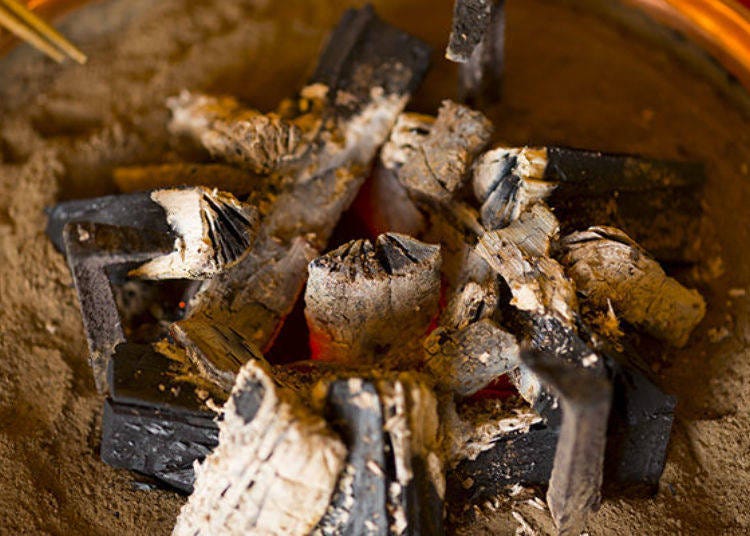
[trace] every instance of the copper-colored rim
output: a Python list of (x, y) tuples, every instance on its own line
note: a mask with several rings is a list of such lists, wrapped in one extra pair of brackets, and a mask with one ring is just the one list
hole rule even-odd
[(734, 0), (624, 0), (629, 4), (634, 5), (648, 13), (651, 17), (665, 25), (683, 33), (698, 43), (710, 53), (750, 91), (750, 10)]
[[(634, 5), (662, 24), (682, 32), (702, 46), (718, 60), (750, 91), (750, 10), (735, 0), (622, 0), (627, 4)], [(33, 9), (49, 19), (59, 16), (87, 2), (87, 0), (27, 0), (27, 4)], [(0, 53), (12, 44), (12, 39), (7, 35), (0, 32)]]

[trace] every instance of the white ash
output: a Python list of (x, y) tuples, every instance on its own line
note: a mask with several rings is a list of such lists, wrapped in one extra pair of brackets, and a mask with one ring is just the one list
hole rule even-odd
[(166, 255), (158, 257), (131, 271), (130, 276), (146, 279), (204, 279), (209, 278), (237, 263), (252, 245), (257, 231), (258, 217), (256, 209), (251, 205), (238, 201), (232, 194), (203, 187), (154, 190), (151, 194), (152, 200), (164, 208), (169, 225), (177, 235), (173, 251)]
[[(345, 466), (346, 449), (321, 418), (310, 413), (300, 403), (283, 399), (266, 371), (255, 361), (250, 361), (240, 371), (234, 390), (224, 409), (224, 420), (220, 422), (219, 445), (202, 464), (196, 464), (195, 490), (179, 515), (173, 534), (177, 536), (266, 534), (271, 535), (302, 535), (310, 533), (325, 512), (339, 477)], [(255, 415), (247, 415), (243, 397), (251, 398), (262, 395)]]
[[(481, 203), (485, 202), (490, 194), (498, 187), (500, 182), (510, 175), (515, 175), (523, 180), (527, 192), (524, 198), (528, 200), (529, 204), (545, 199), (557, 185), (543, 180), (548, 161), (546, 148), (535, 148), (525, 147), (519, 148), (497, 147), (482, 154), (474, 164), (472, 183), (476, 198)], [(524, 210), (527, 206), (519, 205), (519, 213)]]

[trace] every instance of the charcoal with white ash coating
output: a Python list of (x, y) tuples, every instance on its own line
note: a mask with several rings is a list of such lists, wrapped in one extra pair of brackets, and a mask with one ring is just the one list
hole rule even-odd
[(305, 295), (305, 314), (316, 356), (321, 359), (343, 363), (383, 363), (414, 364), (420, 360), (419, 344), (437, 313), (440, 296), (440, 272), (441, 260), (440, 247), (423, 243), (407, 236), (390, 233), (378, 237), (374, 245), (368, 240), (352, 241), (313, 261), (309, 267), (309, 278)]
[(186, 187), (60, 203), (50, 211), (47, 232), (53, 243), (64, 248), (79, 297), (95, 381), (99, 392), (107, 393), (106, 374), (108, 363), (116, 345), (126, 340), (112, 285), (112, 279), (196, 279), (207, 278), (239, 261), (254, 241), (258, 222), (257, 213), (253, 207), (239, 201), (230, 194), (201, 187)]
[(587, 305), (596, 310), (603, 311), (610, 307), (626, 321), (649, 334), (674, 346), (681, 347), (686, 344), (691, 333), (704, 316), (706, 307), (702, 297), (695, 289), (688, 289), (666, 274), (659, 264), (639, 245), (619, 229), (608, 227), (591, 227), (586, 231), (574, 233), (564, 237), (561, 243), (563, 253), (561, 261), (576, 284), (577, 290)]
[(324, 414), (334, 430), (340, 434), (349, 450), (346, 463), (330, 505), (313, 534), (335, 535), (344, 534), (443, 534), (443, 505), (445, 482), (439, 452), (439, 426), (437, 401), (430, 389), (411, 374), (401, 374), (396, 377), (371, 380), (357, 377), (334, 381), (325, 387)]
[(250, 534), (306, 534), (312, 531), (326, 511), (346, 462), (347, 448), (331, 430), (322, 418), (312, 412), (292, 393), (279, 389), (261, 363), (251, 360), (244, 365), (223, 412), (223, 419), (219, 424), (219, 445), (196, 469), (195, 489), (179, 515), (173, 534), (177, 535)]
[[(264, 351), (271, 346), (285, 317), (289, 314), (306, 281), (307, 272), (303, 269), (289, 270), (287, 263), (281, 262), (299, 240), (307, 241), (309, 257), (325, 246), (340, 216), (353, 200), (379, 147), (385, 140), (398, 115), (426, 71), (430, 50), (420, 41), (379, 20), (370, 7), (346, 12), (332, 35), (309, 85), (301, 91), (300, 99), (282, 104), (282, 115), (297, 123), (305, 133), (306, 150), (301, 158), (291, 160), (276, 177), (279, 191), (266, 212), (255, 247), (238, 265), (207, 282), (189, 305), (186, 319), (175, 324), (175, 333), (185, 345), (189, 340), (195, 356), (208, 369), (215, 369), (224, 377), (231, 378), (242, 363), (216, 363), (213, 355), (199, 351), (207, 345), (201, 339), (205, 324), (221, 323)], [(210, 128), (212, 110), (195, 110), (188, 101), (185, 107), (178, 101), (172, 104), (175, 124), (198, 125), (201, 133)], [(264, 271), (267, 284), (254, 286), (247, 281)], [(293, 292), (276, 293), (277, 280)]]
[(455, 0), (451, 33), (445, 55), (449, 60), (459, 63), (459, 98), (466, 103), (483, 105), (494, 103), (500, 99), (504, 65), (505, 25), (504, 0)]
[(692, 262), (698, 258), (700, 218), (703, 212), (699, 196), (706, 179), (703, 166), (698, 163), (652, 159), (639, 156), (556, 147), (497, 147), (483, 154), (476, 162), (473, 177), (474, 192), (482, 207), (482, 223), (489, 228), (497, 228), (507, 224), (530, 205), (540, 200), (547, 200), (562, 223), (562, 231), (566, 233), (596, 224), (615, 226), (630, 234), (659, 260), (665, 262)]

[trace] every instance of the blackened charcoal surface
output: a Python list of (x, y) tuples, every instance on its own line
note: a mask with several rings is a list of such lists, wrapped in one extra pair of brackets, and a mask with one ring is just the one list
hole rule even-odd
[(453, 61), (463, 63), (468, 62), (474, 50), (483, 38), (490, 21), (494, 0), (456, 0), (454, 4), (452, 26), (446, 57)]
[(106, 399), (102, 421), (102, 441), (100, 449), (102, 460), (115, 467), (128, 469), (152, 476), (167, 484), (187, 493), (192, 491), (194, 478), (193, 461), (204, 459), (218, 443), (218, 428), (213, 420), (213, 416), (191, 412), (179, 412), (119, 403), (111, 399)]
[[(348, 450), (347, 467), (341, 476), (327, 512), (317, 527), (325, 535), (356, 536), (362, 534), (388, 534), (387, 489), (388, 483), (385, 472), (385, 442), (383, 432), (383, 417), (376, 388), (372, 382), (338, 380), (329, 387), (325, 413), (326, 419), (343, 440)], [(369, 406), (367, 400), (373, 401)]]
[(610, 417), (604, 474), (604, 494), (610, 496), (621, 496), (638, 497), (654, 495), (658, 490), (658, 483), (664, 469), (676, 402), (674, 397), (663, 392), (644, 373), (620, 356), (607, 355), (613, 374), (613, 405)]
[(106, 196), (97, 198), (62, 202), (48, 210), (48, 220), (46, 230), (47, 235), (59, 251), (64, 251), (63, 236), (63, 229), (69, 222), (90, 222), (144, 229), (148, 229), (170, 235), (174, 234), (167, 224), (166, 215), (164, 209), (152, 200), (149, 192), (139, 192), (134, 194)]
[[(387, 93), (402, 94), (409, 93), (416, 89), (426, 71), (429, 62), (430, 48), (420, 40), (385, 23), (378, 18), (370, 5), (358, 10), (348, 10), (335, 28), (323, 53), (310, 83), (324, 83), (333, 91), (343, 89), (355, 96), (360, 105), (365, 104), (370, 100), (370, 92), (373, 87), (383, 87)], [(363, 65), (368, 65), (372, 76), (363, 76), (360, 71)], [(403, 71), (403, 76), (399, 76), (399, 63)], [(392, 68), (381, 68), (389, 64)]]
[(556, 427), (539, 424), (531, 427), (528, 432), (518, 432), (499, 437), (491, 448), (481, 453), (473, 460), (466, 459), (458, 464), (448, 475), (447, 500), (453, 507), (457, 504), (481, 504), (485, 501), (494, 499), (507, 488), (515, 484), (544, 486), (548, 482), (551, 472), (559, 431)]

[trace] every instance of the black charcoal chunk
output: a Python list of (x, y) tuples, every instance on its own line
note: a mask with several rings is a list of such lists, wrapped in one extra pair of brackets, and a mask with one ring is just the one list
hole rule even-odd
[(151, 476), (183, 492), (191, 493), (194, 479), (193, 462), (205, 458), (218, 443), (218, 427), (214, 421), (216, 414), (204, 405), (208, 394), (194, 383), (177, 377), (178, 372), (169, 358), (155, 351), (152, 346), (126, 343), (118, 346), (110, 365), (111, 396), (105, 402), (102, 425), (101, 457), (108, 464)]
[(54, 245), (59, 251), (64, 252), (63, 231), (67, 224), (73, 222), (87, 222), (129, 227), (137, 229), (149, 229), (155, 233), (173, 234), (168, 225), (164, 209), (151, 199), (150, 192), (139, 192), (134, 194), (105, 196), (97, 198), (68, 201), (60, 203), (49, 209), (46, 233)]
[(383, 432), (383, 417), (376, 388), (372, 382), (357, 380), (339, 380), (330, 385), (326, 403), (325, 416), (334, 431), (338, 433), (348, 449), (347, 464), (341, 476), (328, 510), (316, 528), (324, 535), (356, 536), (362, 534), (388, 534), (387, 490), (388, 482), (385, 472), (385, 440)]
[(521, 431), (507, 434), (498, 438), (491, 448), (482, 452), (474, 459), (464, 459), (448, 475), (448, 502), (452, 504), (481, 504), (488, 500), (493, 500), (507, 488), (517, 484), (529, 486), (546, 486), (551, 474), (557, 441), (559, 436), (559, 428), (540, 423), (532, 426), (528, 431)]

